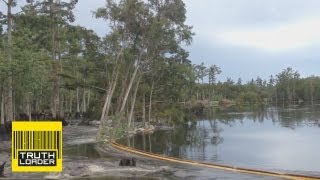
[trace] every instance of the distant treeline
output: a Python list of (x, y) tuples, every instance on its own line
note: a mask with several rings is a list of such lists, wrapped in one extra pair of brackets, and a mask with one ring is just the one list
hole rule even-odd
[[(299, 72), (289, 67), (284, 69), (279, 73), (275, 75), (271, 75), (268, 79), (262, 79), (259, 77), (248, 82), (243, 83), (240, 77), (236, 82), (229, 78), (224, 82), (209, 81), (209, 83), (197, 83), (196, 100), (202, 99), (203, 100), (208, 99), (211, 101), (217, 101), (230, 100), (239, 105), (248, 105), (252, 106), (261, 105), (276, 105), (280, 106), (289, 105), (295, 105), (303, 103), (312, 105), (320, 101), (320, 77), (316, 76), (313, 76), (301, 78)], [(204, 73), (198, 73), (198, 82), (208, 76), (210, 77), (210, 68), (207, 68), (202, 64), (196, 69), (203, 69)], [(221, 72), (219, 68), (219, 73)]]

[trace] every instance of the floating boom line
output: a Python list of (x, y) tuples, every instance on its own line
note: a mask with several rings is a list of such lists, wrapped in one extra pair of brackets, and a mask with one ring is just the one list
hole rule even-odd
[(284, 173), (254, 169), (246, 168), (231, 166), (212, 163), (201, 162), (197, 161), (181, 159), (177, 158), (160, 155), (153, 153), (147, 152), (133, 148), (122, 145), (117, 143), (113, 141), (112, 141), (108, 143), (113, 147), (117, 149), (135, 154), (144, 156), (160, 160), (184, 164), (194, 165), (204, 167), (218, 169), (222, 170), (229, 171), (244, 173), (257, 175), (270, 176), (289, 179), (296, 180), (320, 180), (320, 176), (312, 176), (296, 174)]

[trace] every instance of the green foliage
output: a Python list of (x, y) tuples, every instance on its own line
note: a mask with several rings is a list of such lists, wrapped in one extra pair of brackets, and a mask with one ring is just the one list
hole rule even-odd
[(164, 122), (170, 125), (176, 124), (180, 124), (184, 122), (186, 115), (186, 114), (181, 107), (176, 106), (172, 106), (170, 107), (166, 107), (164, 111), (163, 111), (158, 114), (158, 118), (164, 119), (163, 120)]
[(261, 103), (261, 102), (260, 98), (256, 92), (249, 91), (247, 92), (241, 92), (237, 100), (237, 104), (238, 103), (242, 105), (255, 105)]

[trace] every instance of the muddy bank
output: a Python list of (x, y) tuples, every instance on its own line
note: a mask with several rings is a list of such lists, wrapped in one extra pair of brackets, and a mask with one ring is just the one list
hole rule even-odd
[(96, 135), (98, 128), (94, 126), (67, 126), (63, 128), (63, 142), (64, 146), (63, 161), (63, 172), (59, 173), (11, 173), (11, 145), (10, 141), (2, 141), (0, 144), (0, 162), (7, 161), (5, 169), (5, 179), (60, 179), (97, 178), (106, 178), (111, 179), (136, 177), (135, 178), (153, 177), (160, 172), (166, 174), (169, 168), (162, 163), (154, 163), (154, 161), (148, 160), (135, 156), (137, 159), (137, 167), (119, 167), (119, 160), (124, 157), (134, 157), (109, 147), (107, 143), (96, 143)]

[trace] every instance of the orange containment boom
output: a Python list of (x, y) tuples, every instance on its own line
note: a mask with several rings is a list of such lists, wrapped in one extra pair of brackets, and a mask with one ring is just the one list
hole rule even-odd
[(197, 161), (187, 160), (160, 155), (128, 147), (117, 143), (112, 141), (108, 143), (113, 147), (117, 149), (135, 154), (144, 156), (156, 159), (161, 160), (178, 163), (185, 164), (200, 166), (204, 167), (217, 169), (236, 172), (251, 174), (257, 175), (270, 176), (289, 179), (298, 180), (320, 180), (320, 176), (316, 177), (317, 176), (311, 176), (295, 174), (283, 173), (269, 171), (254, 169), (244, 168), (225, 165), (210, 163), (201, 162)]

